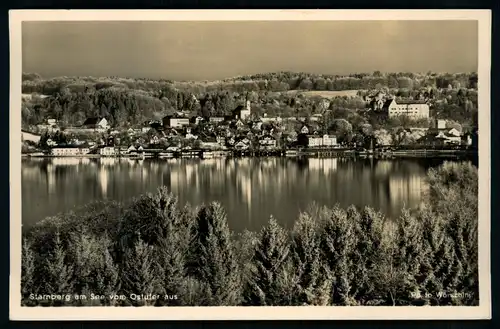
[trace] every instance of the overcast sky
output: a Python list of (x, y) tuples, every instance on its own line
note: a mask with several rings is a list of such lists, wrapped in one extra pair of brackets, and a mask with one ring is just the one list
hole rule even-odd
[(175, 22), (129, 21), (125, 22), (23, 22), (23, 72), (36, 72), (45, 77), (60, 76), (117, 76), (162, 78), (176, 80), (213, 80), (247, 74), (281, 71), (296, 71), (329, 74), (341, 74), (379, 71), (388, 72), (464, 72), (477, 71), (478, 43), (477, 21), (307, 21), (227, 22)]

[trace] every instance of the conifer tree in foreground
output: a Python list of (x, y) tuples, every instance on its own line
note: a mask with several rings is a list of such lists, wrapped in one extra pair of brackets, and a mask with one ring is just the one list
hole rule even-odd
[(292, 265), (290, 257), (290, 247), (287, 234), (272, 216), (268, 225), (261, 230), (259, 240), (255, 248), (252, 273), (247, 291), (246, 304), (257, 306), (282, 306), (291, 305), (293, 301), (294, 289), (298, 283), (292, 270)]
[(330, 305), (332, 290), (332, 282), (330, 272), (326, 262), (323, 262), (320, 245), (321, 242), (317, 225), (313, 218), (308, 214), (301, 214), (293, 229), (291, 244), (291, 251), (294, 273), (297, 277), (297, 285), (293, 305)]
[[(74, 293), (84, 295), (90, 297), (90, 293), (102, 294), (102, 292), (97, 290), (97, 280), (102, 254), (97, 239), (86, 232), (80, 232), (78, 231), (72, 234), (71, 243), (72, 246), (71, 251), (73, 260), (74, 272), (76, 273), (74, 287)], [(84, 305), (91, 306), (87, 303), (97, 303), (94, 305), (99, 305), (99, 301), (91, 301), (90, 299), (78, 301)]]
[(206, 285), (210, 298), (206, 301), (210, 305), (222, 305), (226, 306), (239, 304), (241, 300), (242, 290), (242, 285), (239, 268), (226, 217), (225, 211), (219, 203), (215, 202), (207, 206), (203, 206), (198, 212), (196, 220), (196, 229), (197, 235), (195, 239), (195, 249), (197, 252), (197, 264), (196, 277)]
[[(103, 292), (101, 293), (106, 296), (107, 300), (104, 300), (104, 304), (112, 306), (116, 305), (118, 301), (107, 297), (117, 295), (120, 290), (120, 284), (121, 286), (119, 268), (112, 256), (110, 252), (109, 248), (104, 248), (103, 254), (101, 255), (100, 270), (97, 274), (96, 283), (97, 281), (97, 291)], [(106, 238), (105, 239), (104, 246), (108, 246), (110, 241)]]
[[(443, 246), (437, 251), (442, 257), (446, 257), (441, 264), (436, 264), (435, 271), (445, 289), (449, 292), (469, 292), (474, 297), (448, 299), (442, 298), (436, 302), (440, 304), (469, 305), (476, 305), (478, 301), (478, 249), (479, 245), (478, 234), (478, 169), (470, 163), (464, 163), (458, 164), (446, 161), (441, 167), (430, 169), (428, 174), (430, 189), (428, 205), (434, 217), (442, 217), (443, 239)], [(446, 263), (448, 268), (443, 267)]]
[[(134, 247), (126, 250), (121, 268), (122, 292), (127, 296), (134, 294), (138, 295), (143, 294), (145, 295), (158, 293), (160, 289), (159, 286), (160, 284), (159, 279), (161, 276), (161, 272), (154, 260), (154, 251), (153, 247), (144, 242), (139, 236)], [(150, 306), (157, 302), (153, 300), (139, 300), (135, 301), (129, 300), (134, 306)]]
[(360, 214), (352, 208), (348, 210), (349, 215), (356, 219), (354, 228), (354, 232), (357, 242), (354, 248), (354, 252), (353, 258), (355, 270), (353, 271), (355, 275), (354, 283), (357, 303), (361, 305), (379, 305), (384, 303), (384, 297), (380, 295), (380, 291), (377, 286), (378, 283), (376, 277), (377, 273), (384, 273), (382, 253), (382, 243), (384, 232), (384, 219), (382, 215), (369, 207), (365, 207)]
[(35, 281), (34, 283), (35, 275), (35, 254), (32, 249), (31, 245), (28, 240), (24, 237), (22, 248), (22, 256), (21, 279), (21, 284), (22, 304), (29, 304), (27, 303), (30, 293), (38, 293), (35, 289)]
[[(68, 264), (67, 252), (66, 251), (61, 240), (59, 231), (57, 231), (54, 238), (53, 251), (45, 263), (45, 284), (43, 289), (41, 289), (44, 293), (60, 295), (72, 294), (74, 290), (73, 266)], [(52, 306), (68, 305), (70, 301), (60, 300), (55, 300)]]
[(119, 273), (119, 269), (111, 254), (112, 242), (106, 234), (99, 237), (94, 236), (84, 232), (80, 232), (73, 235), (71, 251), (75, 270), (75, 293), (90, 297), (91, 293), (106, 297), (106, 298), (93, 300), (89, 299), (77, 301), (83, 306), (100, 305), (108, 306), (116, 304), (117, 300), (109, 297), (116, 295), (120, 289)]
[(353, 302), (351, 291), (354, 278), (352, 276), (353, 273), (352, 268), (353, 268), (351, 255), (357, 242), (354, 232), (354, 224), (351, 219), (347, 217), (347, 212), (339, 207), (334, 207), (329, 218), (324, 225), (322, 233), (323, 257), (333, 275), (333, 285), (334, 289), (332, 297), (333, 304), (340, 305), (351, 305)]
[(189, 209), (179, 210), (177, 198), (164, 188), (160, 188), (155, 195), (150, 196), (151, 208), (151, 214), (158, 227), (156, 242), (157, 246), (157, 252), (155, 256), (161, 269), (161, 283), (162, 293), (165, 298), (160, 303), (166, 305), (178, 305), (182, 304), (182, 286), (186, 278), (186, 264), (189, 247), (189, 243), (191, 239), (191, 225), (192, 220)]
[[(437, 298), (434, 296), (433, 292), (438, 291), (443, 291), (441, 280), (437, 275), (439, 267), (440, 268), (447, 265), (445, 263), (438, 253), (442, 248), (444, 243), (445, 237), (444, 221), (440, 216), (436, 216), (430, 209), (429, 207), (422, 207), (418, 216), (418, 219), (421, 223), (422, 227), (423, 247), (425, 250), (426, 257), (422, 260), (421, 269), (423, 280), (418, 292), (423, 296), (424, 303), (428, 305), (434, 305), (438, 304)], [(432, 293), (431, 298), (425, 297), (427, 292)]]
[(403, 212), (397, 221), (392, 241), (387, 254), (394, 254), (394, 265), (397, 269), (399, 277), (395, 282), (388, 286), (390, 292), (399, 305), (409, 305), (413, 302), (409, 292), (416, 292), (422, 287), (425, 276), (423, 265), (427, 256), (423, 234), (422, 224), (418, 219), (411, 215), (407, 209), (403, 209)]

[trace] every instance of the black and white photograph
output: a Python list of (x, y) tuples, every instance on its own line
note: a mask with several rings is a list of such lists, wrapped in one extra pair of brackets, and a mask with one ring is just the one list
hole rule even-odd
[(444, 318), (490, 318), (489, 200), (490, 34), (490, 12), (484, 11), (312, 11), (159, 11), (155, 12), (77, 11), (11, 12), (11, 160), (11, 315), (21, 319), (79, 317), (95, 314), (140, 318), (142, 314), (174, 319), (277, 318)]

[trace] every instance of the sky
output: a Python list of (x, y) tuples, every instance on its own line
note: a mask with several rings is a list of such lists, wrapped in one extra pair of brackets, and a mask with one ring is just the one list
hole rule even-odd
[(180, 21), (135, 21), (37, 22), (22, 22), (22, 52), (23, 72), (38, 73), (44, 77), (65, 76), (111, 76), (157, 78), (176, 80), (215, 80), (242, 75), (282, 71), (306, 72), (322, 74), (343, 74), (379, 71), (384, 72), (447, 72), (451, 73), (477, 71), (478, 53), (478, 21), (214, 21), (210, 22)]

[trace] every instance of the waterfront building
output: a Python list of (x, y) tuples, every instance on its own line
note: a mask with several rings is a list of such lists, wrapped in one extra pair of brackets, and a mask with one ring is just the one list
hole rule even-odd
[(90, 152), (90, 148), (71, 147), (56, 147), (51, 149), (51, 155), (56, 156), (78, 156), (87, 154)]
[(220, 139), (212, 136), (210, 137), (205, 137), (201, 142), (201, 146), (202, 148), (215, 149), (221, 149), (224, 144), (225, 139)]
[(308, 135), (308, 146), (311, 147), (318, 147), (322, 146), (322, 142), (323, 138), (321, 136), (313, 135)]
[(337, 141), (336, 136), (326, 134), (322, 136), (316, 135), (308, 135), (308, 146), (311, 147), (332, 147), (337, 145)]
[(276, 147), (277, 143), (276, 139), (271, 136), (267, 135), (260, 139), (259, 142), (260, 146), (265, 149), (271, 149)]
[(99, 154), (102, 156), (115, 156), (117, 153), (115, 147), (106, 146), (99, 149)]
[(329, 147), (336, 146), (337, 144), (337, 140), (336, 136), (332, 135), (324, 134), (323, 137), (322, 146)]

